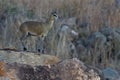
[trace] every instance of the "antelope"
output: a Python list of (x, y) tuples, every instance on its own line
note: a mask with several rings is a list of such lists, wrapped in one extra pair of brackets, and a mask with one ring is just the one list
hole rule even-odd
[(55, 21), (56, 19), (57, 21), (58, 17), (56, 13), (57, 12), (52, 12), (54, 13), (51, 13), (50, 17), (46, 23), (42, 22), (33, 21), (29, 21), (25, 22), (20, 25), (20, 32), (22, 33), (22, 37), (20, 39), (23, 45), (23, 40), (25, 40), (29, 35), (34, 36), (40, 36), (43, 41), (44, 39), (47, 35), (51, 28), (52, 28)]

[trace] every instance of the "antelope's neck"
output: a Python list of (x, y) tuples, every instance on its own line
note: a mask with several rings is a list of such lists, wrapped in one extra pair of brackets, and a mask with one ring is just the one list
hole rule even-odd
[(53, 27), (54, 21), (52, 21), (48, 22), (48, 24), (46, 26), (46, 30), (48, 30), (48, 31)]
[(50, 21), (50, 29), (53, 27), (54, 21), (52, 21), (54, 20)]
[(50, 29), (53, 27), (54, 21), (51, 21), (47, 23), (44, 27), (44, 36), (46, 36)]

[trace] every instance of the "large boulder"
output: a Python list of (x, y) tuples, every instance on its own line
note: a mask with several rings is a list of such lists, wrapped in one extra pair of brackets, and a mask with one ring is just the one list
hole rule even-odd
[(100, 29), (100, 32), (106, 36), (107, 40), (108, 47), (110, 47), (113, 54), (116, 55), (117, 55), (118, 52), (119, 54), (120, 48), (120, 29), (118, 28), (110, 28), (107, 27)]
[(54, 61), (56, 63), (60, 61), (60, 59), (59, 58), (55, 56), (42, 54), (40, 55), (36, 53), (28, 52), (17, 51), (5, 50), (0, 50), (0, 60), (3, 61), (7, 62), (8, 63), (16, 63), (14, 62), (18, 63), (25, 64), (33, 66), (41, 65), (45, 65), (54, 64)]
[(120, 76), (118, 72), (115, 70), (111, 68), (107, 68), (102, 70), (103, 76), (105, 79), (106, 80), (119, 80), (119, 76)]
[(78, 59), (74, 58), (75, 59), (70, 59), (64, 60), (56, 64), (50, 66), (52, 67), (50, 68), (46, 66), (34, 66), (34, 67), (30, 65), (15, 63), (8, 63), (0, 62), (1, 63), (0, 70), (0, 79), (17, 80), (99, 80), (101, 79), (99, 75), (95, 70), (84, 65), (83, 62), (79, 61)]
[(88, 67), (84, 65), (84, 63), (79, 60), (75, 58), (71, 59), (65, 60), (61, 62), (57, 65), (55, 65), (55, 66), (59, 72), (59, 77), (60, 75), (61, 80), (100, 80), (101, 79), (97, 72), (93, 69), (92, 68), (88, 68)]
[(106, 38), (101, 32), (94, 32), (94, 33), (90, 35), (87, 42), (89, 43), (86, 45), (93, 47), (97, 47), (95, 46), (102, 47), (105, 45), (107, 39)]

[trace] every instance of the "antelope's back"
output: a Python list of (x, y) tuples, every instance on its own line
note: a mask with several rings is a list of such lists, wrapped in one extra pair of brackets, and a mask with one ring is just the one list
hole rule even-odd
[(44, 32), (44, 27), (42, 22), (32, 21), (26, 21), (28, 22), (23, 22), (25, 23), (21, 24), (20, 29), (20, 31), (24, 33), (27, 32), (32, 33), (30, 34), (42, 35), (40, 34)]

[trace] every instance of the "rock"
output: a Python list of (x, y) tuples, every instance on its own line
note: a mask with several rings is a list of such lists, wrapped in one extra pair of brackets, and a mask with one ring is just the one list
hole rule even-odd
[(78, 36), (78, 32), (77, 32), (71, 28), (69, 28), (71, 27), (65, 24), (64, 24), (62, 25), (61, 26), (60, 34), (61, 33), (65, 35), (66, 35), (67, 39), (70, 41), (71, 41), (76, 37)]
[(5, 71), (4, 66), (6, 65), (2, 62), (0, 62), (0, 76), (4, 76), (6, 74)]
[(103, 47), (106, 41), (106, 37), (100, 32), (97, 32), (93, 33), (90, 37), (89, 35), (88, 42), (88, 46), (96, 47), (95, 46)]
[(60, 24), (66, 24), (70, 26), (75, 26), (76, 24), (76, 22), (77, 18), (75, 17), (70, 17), (72, 18), (62, 19), (57, 23)]
[[(13, 80), (99, 80), (101, 79), (99, 75), (95, 70), (84, 65), (84, 63), (75, 58), (71, 59), (64, 60), (56, 64), (52, 65), (51, 64), (51, 68), (44, 66), (34, 66), (34, 67), (30, 65), (15, 63), (6, 63), (2, 62), (2, 68), (4, 69), (4, 73), (2, 74), (7, 73), (7, 75), (5, 74), (6, 75), (2, 75), (1, 74), (0, 79), (2, 78), (6, 78)], [(10, 75), (10, 76), (8, 75), (9, 73)]]
[(74, 44), (73, 45), (72, 40), (76, 39), (74, 38), (78, 36), (78, 33), (72, 29), (67, 25), (62, 25), (59, 33), (59, 37), (57, 47), (57, 54), (56, 55), (60, 57), (62, 59), (67, 59), (75, 57), (77, 57), (76, 48)]
[(100, 29), (99, 32), (100, 32), (106, 36), (112, 35), (112, 33), (116, 30), (113, 28), (108, 27), (104, 27)]
[[(86, 47), (81, 44), (76, 45), (76, 50), (77, 50), (78, 56), (78, 58), (82, 60), (88, 59), (88, 55), (86, 54), (87, 53), (87, 50)], [(86, 56), (87, 55), (87, 56)]]
[(111, 53), (117, 54), (120, 50), (120, 29), (118, 28), (119, 29), (113, 28), (103, 28), (99, 31), (102, 33), (106, 36), (107, 40), (108, 43), (112, 45), (111, 46), (110, 45), (111, 49), (115, 50)]
[(59, 73), (59, 75), (61, 78), (61, 80), (100, 80), (100, 78), (96, 72), (92, 69), (90, 69), (84, 65), (84, 63), (75, 58), (71, 59), (65, 60), (60, 63), (57, 65), (56, 65), (58, 69)]
[(82, 21), (84, 22), (82, 22), (79, 20), (76, 21), (77, 27), (77, 31), (79, 31), (79, 36), (83, 37), (87, 37), (91, 34), (90, 27), (90, 23), (86, 22)]
[(120, 0), (115, 0), (116, 4), (116, 7), (119, 8), (120, 8)]
[(37, 55), (36, 53), (28, 52), (13, 51), (9, 50), (0, 50), (0, 60), (10, 63), (14, 63), (14, 62), (23, 64), (32, 65), (30, 66), (44, 65), (54, 64), (54, 61), (56, 63), (60, 61), (60, 59), (58, 57), (50, 55), (40, 54), (42, 55)]
[(117, 71), (111, 68), (107, 68), (103, 70), (102, 69), (103, 76), (105, 79), (106, 80), (120, 80), (118, 79), (120, 75), (119, 74)]
[(7, 67), (6, 63), (0, 61), (0, 80), (20, 80), (17, 78), (17, 74), (15, 70), (16, 69), (12, 69), (8, 68)]

